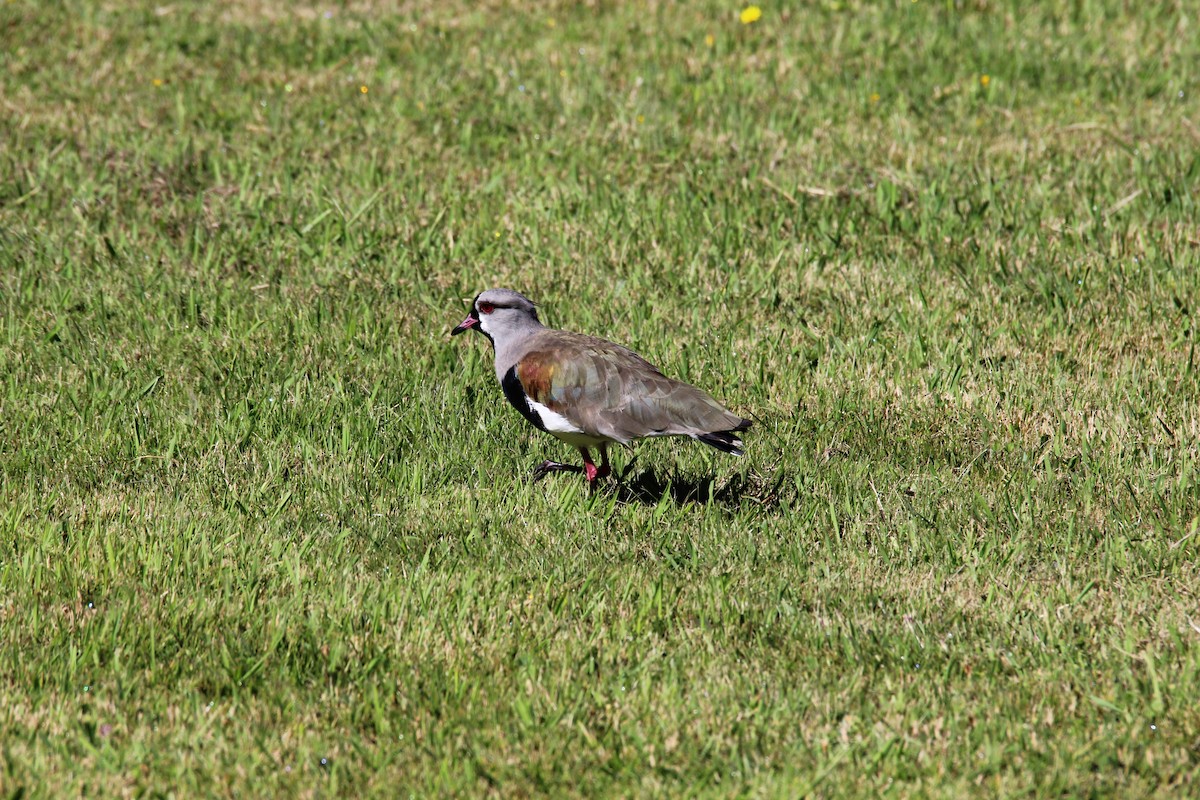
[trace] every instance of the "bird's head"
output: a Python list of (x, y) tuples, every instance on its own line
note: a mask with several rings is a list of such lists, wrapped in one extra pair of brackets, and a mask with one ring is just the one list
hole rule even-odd
[(489, 289), (476, 296), (472, 303), (471, 311), (463, 321), (450, 332), (452, 337), (473, 328), (488, 337), (494, 343), (497, 339), (533, 327), (541, 327), (535, 305), (521, 294), (509, 289)]

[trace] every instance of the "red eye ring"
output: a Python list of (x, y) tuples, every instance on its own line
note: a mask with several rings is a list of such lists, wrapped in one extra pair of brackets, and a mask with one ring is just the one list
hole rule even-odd
[(477, 305), (479, 312), (483, 314), (490, 314), (494, 311), (495, 307), (493, 304), (484, 302)]

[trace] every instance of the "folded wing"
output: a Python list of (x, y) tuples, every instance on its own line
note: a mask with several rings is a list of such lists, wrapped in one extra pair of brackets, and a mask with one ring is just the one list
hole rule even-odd
[(726, 452), (740, 454), (741, 441), (731, 432), (747, 429), (751, 423), (730, 412), (708, 394), (691, 385), (664, 376), (657, 368), (627, 348), (593, 337), (558, 332), (542, 341), (535, 340), (516, 365), (516, 375), (529, 398), (557, 413), (584, 432), (625, 443), (637, 438), (667, 435), (689, 435)]

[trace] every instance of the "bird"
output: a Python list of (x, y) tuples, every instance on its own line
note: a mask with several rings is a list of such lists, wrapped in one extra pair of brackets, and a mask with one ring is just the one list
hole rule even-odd
[[(701, 389), (664, 375), (659, 369), (628, 348), (600, 338), (543, 326), (534, 303), (512, 289), (492, 288), (477, 294), (467, 317), (451, 331), (451, 337), (473, 330), (488, 338), (493, 347), (496, 375), (505, 398), (530, 424), (579, 450), (583, 466), (547, 460), (536, 467), (532, 476), (536, 482), (551, 472), (583, 472), (590, 487), (611, 473), (607, 449), (612, 444), (628, 446), (635, 440), (663, 436), (688, 436), (727, 454), (745, 455), (739, 433), (751, 428), (751, 421), (734, 414)], [(597, 466), (591, 456), (590, 449), (597, 448), (601, 463)]]

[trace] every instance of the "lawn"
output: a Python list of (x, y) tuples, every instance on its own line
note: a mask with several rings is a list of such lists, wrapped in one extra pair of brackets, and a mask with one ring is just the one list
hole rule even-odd
[[(726, 3), (476, 3), (105, 2), (5, 0), (0, 22), (0, 796), (494, 796), (1011, 797), (1195, 796), (1200, 790), (1200, 416), (1195, 316), (1200, 308), (1200, 38), (1190, 3), (849, 0), (766, 5), (753, 23)], [(591, 494), (578, 474), (528, 480), (537, 462), (575, 457), (504, 403), (484, 338), (447, 336), (477, 292), (496, 285), (528, 293), (548, 324), (618, 340), (756, 422), (740, 460), (684, 440), (653, 440), (615, 454), (616, 479)]]

